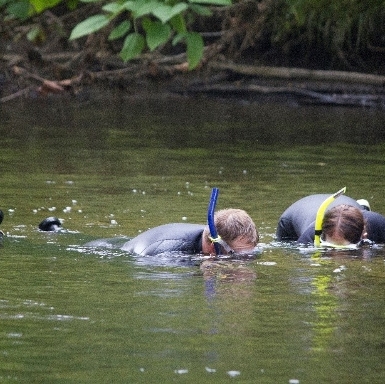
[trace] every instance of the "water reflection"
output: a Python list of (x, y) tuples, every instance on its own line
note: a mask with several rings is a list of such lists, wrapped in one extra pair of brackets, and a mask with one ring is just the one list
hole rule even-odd
[[(169, 382), (175, 380), (219, 382), (226, 378), (248, 382), (287, 382), (295, 377), (302, 382), (350, 382), (352, 377), (359, 381), (380, 382), (385, 373), (382, 365), (385, 334), (383, 279), (384, 247), (378, 246), (346, 252), (326, 250), (317, 256), (318, 250), (274, 243), (275, 225), (284, 209), (299, 198), (314, 193), (333, 191), (346, 184), (350, 194), (356, 198), (366, 197), (375, 211), (385, 212), (384, 189), (384, 111), (345, 108), (291, 107), (285, 104), (240, 104), (207, 99), (161, 98), (137, 99), (118, 95), (96, 103), (80, 101), (72, 103), (50, 99), (1, 106), (0, 114), (1, 149), (0, 154), (1, 188), (0, 207), (6, 213), (1, 228), (6, 234), (0, 252), (0, 323), (0, 376), (28, 382)], [(244, 261), (203, 261), (193, 257), (136, 258), (113, 247), (101, 250), (83, 248), (83, 244), (97, 238), (127, 239), (148, 228), (169, 222), (205, 223), (209, 191), (213, 185), (221, 189), (218, 207), (241, 207), (250, 213), (260, 230), (264, 245), (257, 259)], [(36, 225), (54, 209), (68, 230), (54, 235), (39, 232)]]
[(70, 103), (66, 101), (54, 99), (27, 101), (22, 104), (1, 106), (0, 115), (2, 123), (0, 129), (7, 138), (13, 140), (22, 139), (19, 143), (29, 147), (42, 140), (50, 140), (57, 143), (67, 140), (62, 149), (73, 144), (73, 139), (88, 141), (90, 149), (101, 149), (122, 147), (125, 140), (130, 139), (136, 147), (194, 148), (199, 147), (225, 146), (229, 143), (236, 144), (247, 143), (253, 147), (260, 145), (303, 145), (339, 142), (354, 144), (377, 144), (385, 140), (385, 134), (382, 128), (385, 112), (377, 110), (368, 110), (356, 108), (335, 108), (310, 106), (294, 108), (284, 104), (239, 104), (233, 101), (219, 103), (209, 99), (187, 99), (180, 97), (165, 99), (157, 98), (144, 100), (136, 98), (128, 98), (123, 95), (115, 94), (101, 102), (90, 103), (86, 102)]

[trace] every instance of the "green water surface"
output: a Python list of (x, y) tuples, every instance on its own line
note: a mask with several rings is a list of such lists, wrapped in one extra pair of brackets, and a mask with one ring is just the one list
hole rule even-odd
[[(6, 213), (1, 228), (5, 233), (0, 250), (0, 382), (51, 383), (221, 383), (225, 382), (262, 383), (375, 383), (384, 382), (385, 324), (385, 277), (383, 248), (320, 254), (274, 243), (275, 226), (280, 215), (292, 202), (308, 194), (334, 192), (344, 186), (351, 197), (368, 199), (373, 210), (385, 214), (385, 149), (384, 112), (375, 110), (254, 103), (173, 97), (130, 98), (115, 94), (100, 101), (44, 99), (5, 105), (0, 110), (0, 208)], [(214, 264), (205, 268), (196, 263), (139, 258), (116, 250), (93, 251), (82, 246), (87, 241), (101, 237), (134, 236), (145, 229), (168, 222), (205, 223), (209, 196), (213, 186), (221, 188), (217, 208), (235, 207), (247, 210), (259, 228), (262, 252), (255, 260)], [(51, 215), (60, 217), (67, 232), (43, 233), (36, 229), (40, 221)]]

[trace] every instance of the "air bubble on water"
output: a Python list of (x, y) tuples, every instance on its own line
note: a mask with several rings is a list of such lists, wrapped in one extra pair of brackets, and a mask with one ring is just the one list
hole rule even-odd
[(188, 370), (186, 369), (178, 369), (173, 371), (176, 373), (179, 374), (184, 374), (188, 373)]
[(340, 268), (336, 268), (336, 269), (332, 271), (335, 273), (340, 273), (344, 271), (345, 269), (346, 271), (346, 266), (342, 265), (340, 266), (338, 267)]
[(24, 335), (22, 333), (14, 332), (10, 332), (12, 333), (8, 333), (7, 336), (9, 338), (20, 338)]
[(273, 266), (277, 265), (277, 262), (267, 261), (260, 261), (262, 262), (257, 262), (257, 264), (262, 265), (269, 266)]
[(228, 371), (227, 374), (231, 377), (235, 377), (240, 375), (241, 374), (240, 371), (230, 370), (232, 371)]

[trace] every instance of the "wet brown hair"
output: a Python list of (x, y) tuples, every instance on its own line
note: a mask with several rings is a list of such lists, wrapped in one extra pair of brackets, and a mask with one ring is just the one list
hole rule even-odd
[(359, 208), (344, 204), (342, 204), (332, 208), (325, 213), (322, 226), (322, 237), (325, 238), (325, 236), (334, 237), (338, 235), (342, 237), (350, 243), (355, 244), (359, 242), (365, 229), (365, 221), (362, 212)]
[[(230, 243), (238, 238), (244, 239), (250, 245), (256, 246), (259, 240), (259, 234), (253, 221), (249, 215), (243, 210), (230, 208), (217, 211), (214, 216), (215, 225), (218, 233), (226, 243)], [(209, 233), (208, 228), (206, 228), (204, 234), (208, 239)]]

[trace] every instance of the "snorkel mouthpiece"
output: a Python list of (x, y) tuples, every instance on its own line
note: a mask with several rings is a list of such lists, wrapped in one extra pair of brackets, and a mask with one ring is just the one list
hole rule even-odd
[(328, 206), (338, 197), (346, 192), (346, 187), (344, 187), (323, 201), (319, 208), (317, 212), (315, 224), (315, 228), (314, 245), (316, 247), (320, 247), (321, 243), (321, 240), (322, 226), (325, 212)]

